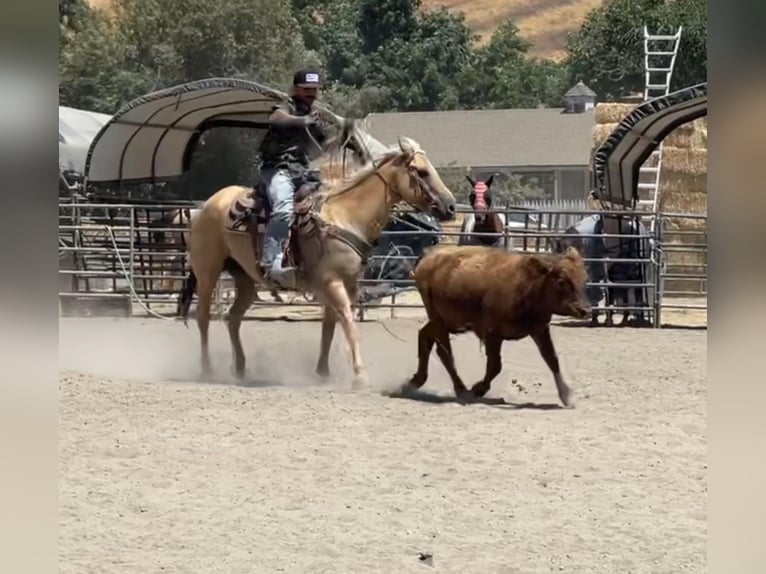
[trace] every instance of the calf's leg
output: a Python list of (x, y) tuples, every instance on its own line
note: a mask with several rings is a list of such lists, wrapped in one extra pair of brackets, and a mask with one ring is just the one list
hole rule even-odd
[(426, 381), (428, 377), (428, 369), (429, 357), (434, 344), (437, 344), (437, 353), (452, 380), (455, 393), (459, 396), (467, 391), (456, 370), (448, 331), (437, 323), (431, 320), (419, 330), (418, 341), (418, 370), (403, 388), (404, 391), (420, 388)]
[(437, 325), (436, 332), (436, 336), (437, 354), (448, 373), (452, 381), (455, 394), (459, 397), (467, 392), (465, 385), (457, 373), (450, 341), (450, 335), (447, 329)]
[(564, 380), (560, 371), (558, 358), (551, 338), (549, 325), (542, 330), (536, 332), (531, 335), (547, 365), (553, 373), (559, 397), (562, 403), (566, 406), (570, 406), (574, 403), (571, 398), (571, 390)]
[(484, 378), (472, 387), (471, 392), (475, 397), (482, 397), (490, 390), (492, 382), (502, 370), (502, 361), (501, 356), (502, 338), (491, 336), (485, 341), (485, 345), (487, 360)]

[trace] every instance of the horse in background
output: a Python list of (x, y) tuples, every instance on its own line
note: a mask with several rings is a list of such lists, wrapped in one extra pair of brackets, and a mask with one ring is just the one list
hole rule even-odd
[[(647, 259), (653, 242), (647, 235), (648, 231), (640, 221), (634, 218), (624, 218), (606, 217), (600, 214), (592, 214), (566, 229), (565, 236), (555, 241), (553, 250), (557, 253), (563, 253), (571, 246), (578, 250), (584, 259), (595, 259), (595, 261), (585, 261), (585, 267), (589, 277), (589, 282), (596, 283), (614, 282), (619, 283), (652, 283), (654, 276), (653, 266), (639, 261), (611, 262), (601, 261), (608, 258), (621, 259)], [(586, 294), (592, 306), (591, 324), (597, 325), (599, 312), (597, 305), (604, 298), (606, 306), (645, 306), (650, 302), (645, 300), (643, 287), (616, 287), (591, 285), (586, 288)], [(636, 325), (648, 324), (643, 310), (632, 311), (624, 309), (621, 325), (629, 325), (630, 315), (634, 315)], [(617, 309), (604, 310), (606, 327), (614, 325), (613, 316)], [(629, 237), (598, 237), (606, 233), (612, 235), (621, 235)], [(631, 293), (634, 299), (631, 303)]]
[(474, 213), (468, 213), (464, 216), (461, 228), (461, 234), (458, 241), (458, 245), (482, 245), (496, 247), (501, 246), (504, 237), (505, 221), (503, 214), (489, 211), (492, 205), (492, 199), (491, 186), (493, 182), (494, 174), (485, 181), (475, 181), (471, 176), (466, 174), (466, 178), (472, 187), (469, 196), (469, 202)]

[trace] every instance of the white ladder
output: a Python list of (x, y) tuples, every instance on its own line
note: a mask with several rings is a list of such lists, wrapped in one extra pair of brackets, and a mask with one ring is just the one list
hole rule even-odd
[[(670, 89), (672, 75), (676, 60), (682, 32), (682, 27), (678, 28), (674, 35), (664, 35), (650, 34), (648, 28), (644, 25), (644, 58), (645, 80), (644, 101), (667, 95)], [(654, 214), (658, 206), (659, 189), (663, 142), (658, 146), (647, 159), (639, 170), (638, 195), (637, 208)], [(654, 233), (655, 218), (651, 217), (651, 232)]]

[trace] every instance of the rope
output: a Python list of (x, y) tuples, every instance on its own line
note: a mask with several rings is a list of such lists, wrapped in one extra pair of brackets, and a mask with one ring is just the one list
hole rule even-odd
[(170, 318), (159, 314), (149, 308), (139, 297), (136, 291), (130, 274), (122, 258), (113, 231), (110, 226), (104, 224), (103, 228), (107, 231), (119, 263), (131, 293), (135, 301), (149, 314), (157, 318), (173, 322), (178, 322), (176, 318)]
[(392, 336), (399, 341), (407, 343), (408, 341), (400, 337), (390, 330), (386, 324), (382, 321), (375, 321), (379, 324)]

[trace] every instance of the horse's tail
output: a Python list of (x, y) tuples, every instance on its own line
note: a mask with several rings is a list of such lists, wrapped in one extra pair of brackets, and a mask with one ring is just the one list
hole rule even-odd
[(197, 284), (197, 280), (193, 271), (190, 271), (179, 294), (179, 298), (178, 302), (176, 315), (182, 317), (185, 325), (186, 325), (189, 311)]

